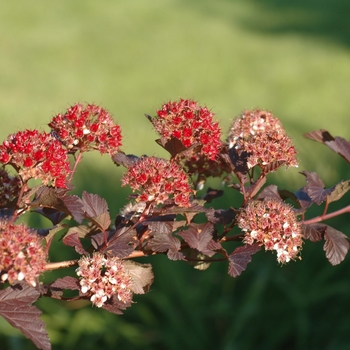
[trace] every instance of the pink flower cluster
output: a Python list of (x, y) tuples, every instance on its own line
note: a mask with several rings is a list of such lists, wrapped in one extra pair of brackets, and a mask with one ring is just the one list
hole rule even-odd
[(228, 138), (230, 148), (234, 147), (240, 152), (245, 151), (249, 153), (248, 162), (248, 167), (252, 168), (257, 165), (264, 166), (274, 162), (283, 162), (287, 166), (292, 166), (297, 167), (298, 163), (296, 157), (296, 151), (291, 140), (286, 134), (280, 121), (269, 112), (256, 109), (258, 110), (247, 111), (243, 112), (242, 115), (235, 120), (230, 130)]
[(192, 146), (200, 146), (199, 152), (214, 161), (219, 152), (221, 143), (220, 139), (221, 131), (217, 122), (213, 122), (213, 118), (214, 114), (209, 111), (206, 107), (200, 107), (195, 101), (180, 99), (180, 102), (169, 102), (163, 105), (161, 109), (157, 111), (157, 117), (153, 118), (152, 122), (156, 130), (159, 134), (167, 139), (174, 137), (180, 140), (184, 147), (188, 148)]
[(52, 186), (64, 188), (67, 186), (66, 179), (70, 172), (70, 165), (67, 152), (62, 146), (62, 144), (51, 135), (44, 132), (40, 133), (36, 130), (27, 130), (9, 135), (7, 139), (0, 146), (0, 163), (12, 165), (24, 183), (31, 178), (41, 179), (45, 185), (51, 184)]
[(188, 182), (188, 178), (185, 172), (174, 162), (159, 158), (153, 157), (142, 157), (136, 164), (129, 168), (122, 178), (122, 186), (129, 185), (133, 191), (137, 191), (141, 194), (137, 197), (137, 201), (148, 202), (154, 202), (158, 204), (163, 203), (171, 197), (173, 197), (176, 204), (183, 207), (187, 207), (190, 206), (189, 200), (193, 192)]
[(265, 246), (265, 250), (275, 250), (277, 253), (277, 261), (280, 263), (285, 263), (296, 258), (302, 246), (302, 239), (301, 226), (296, 217), (291, 206), (281, 201), (266, 198), (264, 201), (251, 200), (248, 204), (240, 213), (238, 217), (238, 226), (245, 232), (245, 236), (243, 242), (247, 244), (251, 244), (255, 241)]
[(69, 108), (65, 114), (57, 114), (48, 125), (66, 147), (72, 152), (74, 152), (79, 149), (82, 152), (95, 149), (99, 150), (101, 154), (108, 153), (111, 155), (118, 151), (122, 140), (121, 131), (119, 125), (115, 124), (109, 113), (104, 109), (98, 106), (91, 104), (85, 105), (78, 103)]
[(16, 225), (5, 219), (0, 219), (0, 272), (2, 281), (7, 281), (11, 284), (15, 282), (24, 280), (29, 284), (35, 287), (39, 276), (44, 271), (47, 257), (44, 249), (41, 243), (41, 239), (36, 233), (32, 232), (29, 228), (22, 224)]
[(123, 261), (116, 257), (109, 258), (105, 258), (103, 254), (95, 253), (91, 257), (87, 256), (82, 257), (78, 262), (79, 266), (76, 271), (77, 274), (80, 278), (81, 292), (90, 296), (90, 299), (93, 304), (98, 307), (102, 307), (107, 300), (114, 296), (118, 297), (118, 300), (126, 304), (130, 304), (132, 301), (133, 292), (132, 291), (132, 282), (131, 277), (127, 269), (124, 265)]
[(20, 191), (21, 184), (20, 179), (18, 176), (10, 176), (6, 170), (2, 168), (0, 168), (0, 207), (3, 208), (7, 207), (9, 204), (17, 198)]

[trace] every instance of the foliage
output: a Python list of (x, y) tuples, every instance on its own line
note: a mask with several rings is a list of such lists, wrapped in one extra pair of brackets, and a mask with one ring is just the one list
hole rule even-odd
[[(350, 206), (328, 213), (329, 204), (342, 198), (350, 188), (349, 181), (343, 181), (326, 190), (318, 173), (303, 171), (306, 182), (304, 187), (293, 193), (273, 185), (265, 186), (267, 175), (283, 166), (294, 167), (298, 165), (295, 148), (279, 120), (269, 112), (257, 109), (244, 111), (232, 124), (225, 142), (220, 139), (221, 130), (209, 108), (199, 106), (195, 101), (182, 99), (164, 104), (154, 117), (146, 116), (160, 135), (157, 143), (170, 153), (170, 159), (129, 155), (121, 151), (122, 135), (119, 127), (105, 109), (94, 105), (76, 104), (50, 121), (51, 134), (28, 130), (9, 135), (0, 147), (1, 176), (0, 263), (2, 289), (0, 293), (0, 313), (9, 323), (20, 330), (40, 349), (50, 349), (51, 345), (43, 323), (39, 318), (41, 311), (31, 304), (42, 297), (68, 301), (88, 300), (95, 306), (118, 315), (132, 305), (134, 294), (144, 294), (148, 292), (153, 281), (152, 265), (131, 260), (136, 258), (161, 254), (169, 259), (190, 262), (196, 269), (205, 270), (212, 263), (226, 261), (228, 274), (233, 277), (240, 276), (257, 252), (262, 249), (276, 251), (278, 263), (284, 264), (299, 258), (304, 239), (313, 242), (323, 240), (326, 257), (333, 266), (344, 260), (349, 248), (346, 235), (322, 221), (350, 211)], [(134, 193), (130, 197), (130, 201), (112, 222), (106, 201), (98, 195), (84, 192), (81, 197), (70, 193), (73, 189), (71, 182), (84, 153), (96, 150), (110, 155), (115, 164), (127, 168), (122, 180), (122, 186), (130, 186)], [(212, 177), (219, 178), (225, 185), (225, 191), (230, 191), (241, 198), (241, 206), (216, 209), (209, 205), (223, 194), (222, 190), (209, 188), (203, 196), (196, 195), (207, 180)], [(350, 162), (350, 143), (323, 130), (307, 133), (306, 137), (324, 144)], [(60, 235), (62, 246), (73, 247), (80, 259), (50, 262), (48, 257), (53, 240)], [(39, 213), (51, 222), (51, 228), (35, 230), (16, 221), (26, 212)], [(48, 282), (41, 278), (46, 272), (77, 265), (75, 277), (67, 275)], [(320, 205), (324, 203), (324, 214), (305, 220), (305, 214), (313, 204)], [(31, 179), (41, 180), (41, 185), (34, 186)], [(37, 244), (42, 240), (45, 245)]]

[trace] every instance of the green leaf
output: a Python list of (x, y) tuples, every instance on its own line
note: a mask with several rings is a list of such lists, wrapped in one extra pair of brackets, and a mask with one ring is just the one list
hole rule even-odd
[(333, 190), (327, 197), (328, 203), (336, 201), (340, 199), (350, 188), (350, 180), (346, 180), (339, 183), (335, 186)]

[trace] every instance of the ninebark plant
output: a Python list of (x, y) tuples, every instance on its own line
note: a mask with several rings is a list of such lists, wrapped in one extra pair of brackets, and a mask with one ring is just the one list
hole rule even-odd
[[(331, 264), (336, 265), (343, 261), (349, 249), (347, 236), (322, 221), (350, 211), (350, 206), (334, 212), (328, 212), (329, 203), (340, 199), (350, 188), (350, 180), (343, 181), (327, 189), (316, 173), (303, 171), (306, 182), (304, 187), (294, 193), (280, 189), (275, 185), (265, 186), (267, 175), (281, 167), (298, 167), (295, 148), (279, 120), (266, 110), (247, 110), (234, 120), (226, 135), (222, 136), (221, 130), (209, 108), (199, 106), (194, 100), (181, 100), (164, 104), (153, 117), (146, 115), (159, 136), (157, 143), (170, 153), (168, 159), (153, 157), (128, 155), (121, 150), (122, 140), (121, 130), (106, 110), (98, 106), (77, 104), (53, 118), (49, 124), (51, 132), (47, 133), (36, 130), (25, 130), (10, 135), (0, 146), (0, 313), (10, 324), (19, 329), (41, 349), (50, 349), (51, 345), (39, 309), (32, 304), (41, 296), (69, 300), (89, 299), (93, 306), (119, 314), (133, 303), (133, 295), (147, 293), (154, 278), (151, 265), (136, 263), (133, 258), (163, 253), (171, 260), (189, 261), (198, 268), (205, 269), (211, 262), (226, 261), (229, 275), (236, 278), (245, 270), (253, 255), (261, 250), (274, 251), (278, 263), (283, 264), (300, 258), (303, 240), (317, 241), (324, 240), (324, 251)], [(83, 192), (81, 197), (71, 194), (72, 188), (71, 181), (84, 152), (97, 151), (108, 154), (116, 165), (126, 169), (121, 181), (121, 186), (129, 186), (133, 192), (129, 202), (114, 219), (110, 217), (107, 202), (97, 194)], [(241, 207), (214, 209), (209, 204), (223, 194), (223, 190), (209, 188), (204, 196), (196, 195), (210, 177), (222, 179), (224, 190), (241, 193)], [(350, 163), (350, 142), (321, 129), (305, 134), (307, 138), (324, 144)], [(62, 248), (73, 249), (81, 256), (78, 260), (49, 262), (49, 252), (54, 235), (60, 235)], [(52, 228), (35, 230), (17, 220), (28, 211), (39, 213), (52, 222)], [(40, 280), (46, 271), (75, 266), (76, 276), (68, 275), (46, 284)], [(304, 214), (312, 204), (321, 205), (325, 207), (322, 215), (306, 220)], [(227, 249), (225, 242), (237, 242), (233, 251)], [(42, 180), (40, 185), (31, 187), (32, 179)], [(72, 290), (75, 296), (66, 297), (65, 290)]]

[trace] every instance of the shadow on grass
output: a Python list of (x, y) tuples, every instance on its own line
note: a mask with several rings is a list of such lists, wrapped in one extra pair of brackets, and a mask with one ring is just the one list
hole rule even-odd
[(346, 0), (296, 0), (290, 1), (268, 0), (261, 1), (257, 0), (250, 0), (250, 3), (254, 3), (260, 10), (252, 12), (250, 17), (243, 19), (245, 27), (261, 32), (265, 32), (271, 34), (279, 34), (294, 33), (328, 39), (350, 47), (350, 23), (349, 19), (350, 7), (350, 2)]

